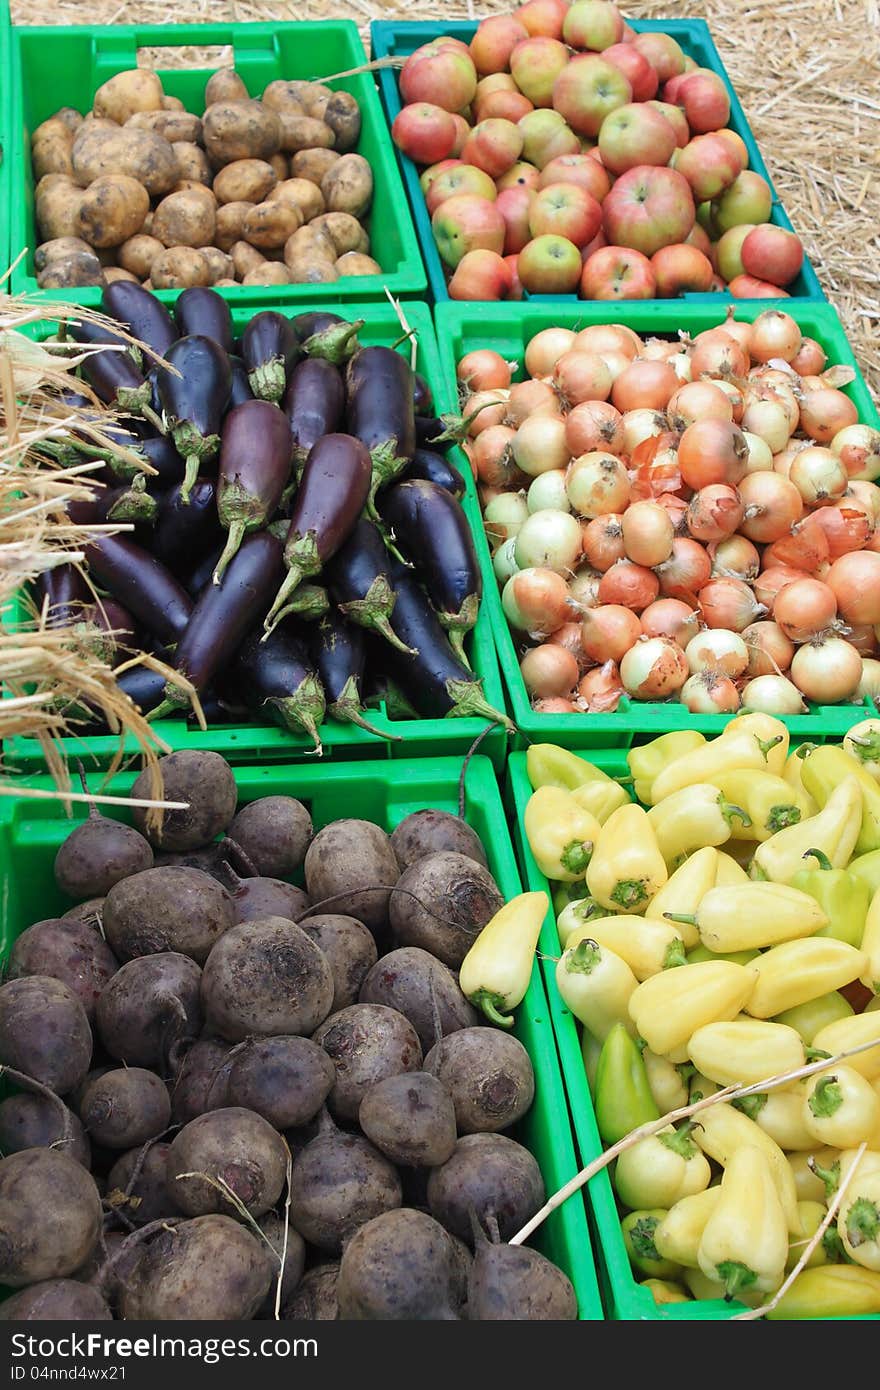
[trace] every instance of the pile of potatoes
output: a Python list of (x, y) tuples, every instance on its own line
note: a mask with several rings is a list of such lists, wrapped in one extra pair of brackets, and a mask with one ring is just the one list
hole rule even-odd
[[(13, 945), (0, 995), (0, 1060), (16, 1088), (0, 1105), (0, 1283), (16, 1290), (0, 1307), (0, 1319), (542, 1319), (577, 1317), (575, 1293), (563, 1272), (531, 1248), (505, 1244), (546, 1199), (542, 1177), (532, 1153), (505, 1133), (531, 1107), (536, 1080), (526, 1048), (505, 1031), (485, 1026), (459, 987), (457, 969), (470, 943), (503, 902), (479, 839), (464, 820), (440, 810), (416, 811), (388, 834), (370, 821), (343, 818), (314, 833), (308, 808), (290, 796), (269, 796), (238, 807), (233, 771), (217, 753), (180, 750), (161, 760), (166, 798), (189, 805), (166, 813), (158, 830), (137, 810), (132, 826), (91, 813), (60, 846), (54, 868), (58, 888), (77, 905), (24, 930)], [(150, 794), (146, 772), (131, 788), (134, 798)]]
[(316, 82), (273, 80), (257, 101), (234, 69), (219, 69), (208, 81), (202, 118), (187, 112), (178, 98), (166, 95), (156, 72), (138, 68), (116, 74), (99, 88), (89, 114), (64, 107), (34, 130), (32, 141), (36, 223), (41, 242), (34, 256), (40, 288), (104, 285), (117, 279), (135, 280), (157, 290), (204, 286), (311, 284), (332, 282), (347, 276), (381, 274), (363, 224), (374, 194), (370, 163), (355, 151), (362, 121), (356, 98)]

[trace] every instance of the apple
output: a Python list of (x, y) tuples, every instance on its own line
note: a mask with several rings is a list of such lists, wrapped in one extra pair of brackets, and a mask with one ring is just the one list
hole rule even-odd
[(718, 270), (727, 282), (745, 274), (742, 262), (742, 244), (748, 234), (754, 227), (747, 223), (732, 227), (724, 232), (717, 242), (715, 247)]
[(603, 223), (606, 236), (611, 244), (638, 250), (649, 256), (664, 246), (684, 241), (695, 222), (695, 206), (690, 186), (684, 176), (672, 169), (652, 166), (637, 166), (619, 177), (603, 202)]
[(600, 203), (610, 190), (611, 181), (603, 165), (595, 159), (583, 154), (557, 156), (544, 166), (540, 172), (537, 187), (542, 188), (549, 184), (562, 182), (576, 184), (590, 192)]
[(524, 40), (516, 45), (511, 55), (510, 64), (511, 73), (519, 90), (537, 107), (549, 107), (553, 104), (552, 99), (554, 84), (559, 74), (564, 71), (569, 62), (569, 50), (559, 40), (552, 38), (536, 37)]
[(439, 253), (446, 264), (454, 269), (467, 251), (481, 249), (491, 250), (500, 255), (504, 245), (505, 222), (494, 201), (474, 195), (462, 194), (449, 198), (437, 208), (432, 217), (432, 228)]
[(671, 162), (673, 168), (682, 174), (690, 185), (697, 203), (715, 199), (733, 184), (742, 171), (738, 154), (715, 134), (710, 133), (696, 136), (682, 149), (677, 150)]
[(530, 227), (529, 212), (534, 193), (531, 189), (519, 185), (504, 190), (498, 194), (496, 205), (505, 222), (504, 255), (517, 255), (533, 236)]
[(794, 233), (771, 224), (754, 227), (742, 243), (742, 258), (744, 269), (747, 275), (779, 287), (787, 286), (799, 274), (803, 261), (803, 249), (801, 241)]
[(510, 255), (504, 257), (505, 263), (509, 268), (511, 279), (511, 286), (506, 297), (510, 300), (523, 300), (523, 290), (518, 273), (518, 254)]
[(548, 37), (558, 39), (562, 38), (564, 20), (568, 9), (568, 0), (528, 0), (528, 2), (515, 11), (514, 16), (526, 29), (530, 35)]
[(683, 148), (689, 141), (691, 137), (690, 129), (684, 114), (680, 107), (665, 102), (652, 99), (645, 103), (650, 107), (660, 112), (672, 127), (676, 135), (678, 148)]
[(581, 259), (579, 249), (567, 238), (552, 234), (544, 234), (534, 238), (518, 255), (518, 276), (524, 290), (533, 294), (561, 294), (574, 292), (578, 284), (581, 272)]
[(496, 188), (499, 193), (508, 188), (522, 186), (533, 190), (539, 186), (540, 172), (533, 164), (522, 161), (517, 163), (500, 178), (496, 180)]
[(696, 221), (684, 244), (696, 247), (715, 265), (715, 251), (711, 240), (706, 230)]
[(705, 133), (716, 131), (726, 125), (730, 117), (730, 99), (726, 89), (719, 79), (695, 73), (686, 76), (680, 87), (676, 103), (682, 106), (692, 132)]
[(658, 297), (667, 298), (676, 297), (686, 292), (708, 292), (712, 282), (714, 271), (711, 261), (703, 252), (694, 246), (685, 244), (674, 244), (662, 248), (652, 256), (651, 263), (655, 277)]
[(537, 237), (553, 233), (565, 238), (579, 248), (589, 243), (602, 225), (602, 214), (601, 205), (591, 193), (575, 184), (558, 183), (550, 185), (533, 194), (529, 214), (529, 225), (532, 236)]
[(620, 174), (637, 165), (666, 165), (677, 148), (676, 135), (671, 125), (661, 113), (644, 103), (631, 103), (620, 107), (605, 118), (600, 130), (598, 147), (605, 167), (615, 174)]
[(581, 253), (582, 263), (585, 263), (594, 252), (607, 246), (608, 244), (602, 229), (600, 228), (595, 237), (586, 246), (581, 249)]
[(473, 195), (495, 202), (497, 194), (494, 182), (488, 174), (475, 166), (459, 162), (453, 168), (443, 171), (431, 184), (426, 193), (425, 201), (428, 211), (432, 216), (438, 207), (450, 197), (462, 195)]
[(402, 152), (417, 163), (429, 165), (450, 157), (455, 144), (456, 128), (452, 115), (444, 109), (430, 103), (417, 103), (404, 106), (395, 119), (392, 126), (392, 138)]
[(766, 180), (754, 171), (744, 170), (718, 200), (715, 210), (716, 224), (720, 232), (725, 232), (744, 223), (761, 224), (768, 222), (772, 211), (772, 192)]
[(621, 43), (632, 44), (637, 36), (637, 31), (625, 21), (621, 38)]
[(596, 137), (604, 120), (611, 112), (631, 101), (632, 92), (628, 78), (616, 67), (595, 54), (584, 54), (571, 60), (553, 85), (552, 104), (577, 134)]
[(662, 95), (664, 100), (681, 105), (678, 95), (686, 78), (693, 74), (698, 74), (708, 78), (719, 86), (720, 90), (726, 91), (723, 81), (713, 69), (699, 66), (692, 60), (686, 58), (686, 64), (680, 73), (675, 74), (665, 83)]
[(749, 152), (745, 142), (739, 134), (728, 127), (724, 127), (716, 132), (719, 138), (727, 142), (739, 156), (742, 169), (747, 169), (749, 162)]
[(455, 129), (456, 133), (452, 153), (454, 157), (459, 158), (465, 142), (470, 133), (471, 126), (468, 120), (462, 115), (458, 113), (452, 113), (452, 119), (455, 125)]
[(685, 54), (675, 39), (664, 33), (654, 31), (637, 34), (633, 42), (636, 48), (656, 70), (660, 83), (665, 83), (673, 76), (685, 70)]
[(623, 30), (623, 18), (616, 5), (606, 0), (574, 0), (566, 15), (563, 25), (563, 40), (574, 48), (599, 52), (620, 41)]
[(629, 300), (650, 299), (656, 297), (656, 283), (651, 261), (639, 252), (629, 248), (609, 245), (594, 252), (583, 265), (581, 279), (581, 296), (586, 299), (599, 300)]
[(505, 72), (493, 73), (483, 77), (478, 82), (473, 102), (476, 106), (489, 95), (497, 91), (506, 91), (515, 92), (519, 90), (509, 72)]
[(580, 141), (561, 114), (553, 110), (542, 108), (526, 115), (517, 123), (524, 140), (522, 153), (523, 159), (541, 169), (554, 158), (564, 155), (581, 153)]
[(719, 233), (715, 220), (715, 204), (708, 200), (697, 204), (697, 221), (701, 227), (705, 229), (711, 239), (716, 239)]
[(602, 53), (604, 60), (619, 68), (629, 80), (632, 91), (632, 100), (638, 102), (645, 102), (655, 97), (659, 88), (659, 79), (655, 70), (644, 56), (635, 47), (631, 42), (620, 42), (605, 49)]
[(472, 101), (476, 90), (477, 80), (476, 70), (467, 49), (462, 53), (455, 48), (445, 46), (433, 52), (418, 50), (408, 58), (400, 72), (400, 94), (405, 103), (427, 103), (441, 107), (451, 113), (460, 111)]
[(779, 298), (790, 297), (786, 290), (746, 274), (737, 277), (728, 284), (727, 289), (730, 294), (737, 298)]
[(517, 122), (525, 115), (535, 109), (531, 101), (518, 91), (497, 91), (491, 93), (476, 105), (476, 114), (479, 122), (489, 119), (496, 118)]
[(503, 298), (511, 287), (512, 279), (510, 268), (500, 255), (490, 250), (478, 248), (466, 252), (460, 260), (448, 284), (450, 299), (492, 301)]
[(500, 177), (518, 161), (523, 149), (523, 134), (517, 124), (507, 120), (493, 118), (481, 122), (473, 128), (462, 150), (462, 160), (483, 170), (494, 179)]
[(511, 52), (517, 43), (529, 37), (529, 31), (514, 16), (496, 15), (481, 21), (470, 44), (470, 55), (478, 74), (483, 75), (507, 72)]
[(439, 161), (423, 170), (419, 178), (420, 189), (426, 196), (433, 183), (441, 174), (451, 169), (462, 167), (462, 160), (455, 158), (449, 158)]

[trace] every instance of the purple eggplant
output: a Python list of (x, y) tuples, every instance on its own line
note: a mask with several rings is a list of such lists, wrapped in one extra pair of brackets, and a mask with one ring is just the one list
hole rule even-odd
[(51, 627), (64, 626), (78, 618), (84, 604), (88, 604), (93, 596), (85, 576), (78, 567), (70, 563), (64, 563), (41, 573), (36, 583), (36, 597), (39, 608), (47, 606), (47, 625)]
[(403, 475), (403, 479), (423, 479), (431, 482), (444, 489), (457, 498), (462, 497), (466, 490), (465, 482), (460, 472), (439, 452), (418, 447), (413, 462)]
[[(151, 406), (152, 394), (150, 383), (146, 380), (131, 354), (130, 345), (109, 330), (84, 322), (72, 325), (75, 340), (96, 347), (84, 359), (80, 366), (81, 373), (100, 400), (110, 407), (141, 416), (150, 422), (160, 433), (164, 433), (164, 425)], [(99, 349), (106, 345), (105, 352)]]
[[(210, 479), (198, 478), (193, 486), (188, 502), (182, 501), (180, 485), (175, 486), (162, 496), (151, 546), (152, 553), (180, 580), (210, 553), (216, 562), (218, 544), (222, 543), (223, 533), (217, 517), (215, 484)], [(208, 572), (206, 582), (211, 579)]]
[(179, 336), (199, 335), (213, 339), (227, 355), (232, 353), (234, 333), (231, 312), (227, 301), (213, 289), (202, 287), (189, 287), (179, 295), (175, 305), (174, 314)]
[(370, 456), (364, 444), (351, 436), (336, 433), (327, 435), (316, 443), (308, 455), (294, 503), (284, 549), (284, 560), (288, 571), (265, 621), (266, 637), (285, 614), (288, 600), (303, 579), (314, 577), (347, 539), (363, 509), (369, 495), (371, 471)]
[(248, 705), (257, 714), (267, 714), (285, 729), (295, 733), (305, 732), (313, 740), (318, 756), (322, 751), (319, 729), (325, 714), (325, 698), (323, 688), (309, 656), (307, 644), (292, 619), (287, 619), (279, 624), (265, 641), (255, 632), (244, 642), (236, 657), (235, 674)]
[(302, 361), (294, 369), (290, 376), (283, 400), (283, 407), (289, 422), (293, 448), (293, 465), (296, 476), (300, 475), (309, 451), (324, 435), (336, 432), (342, 425), (345, 407), (345, 390), (341, 375), (336, 367), (326, 360), (316, 358)]
[(146, 344), (158, 356), (163, 357), (180, 335), (165, 305), (149, 291), (133, 281), (117, 281), (104, 288), (102, 303), (104, 311), (125, 327), (132, 337)]
[(157, 486), (168, 487), (182, 481), (184, 476), (184, 462), (174, 445), (167, 437), (153, 435), (136, 441), (132, 451), (142, 456), (150, 466), (156, 470), (154, 481)]
[(433, 409), (433, 396), (430, 385), (421, 373), (415, 372), (413, 380), (413, 403), (416, 416), (430, 416)]
[(326, 329), (346, 322), (341, 316), (331, 312), (318, 310), (305, 312), (294, 316), (291, 320), (299, 342), (302, 343)]
[(101, 655), (109, 664), (115, 665), (130, 656), (136, 649), (138, 637), (137, 627), (131, 614), (123, 606), (108, 598), (99, 598), (84, 607), (77, 622), (90, 625), (101, 633)]
[(347, 417), (349, 431), (366, 445), (372, 460), (372, 480), (367, 510), (375, 518), (375, 495), (378, 489), (391, 481), (413, 461), (416, 448), (415, 419), (413, 405), (412, 370), (407, 360), (393, 349), (377, 346), (361, 349), (349, 362), (346, 373)]
[(299, 342), (292, 321), (276, 311), (266, 310), (255, 315), (248, 323), (241, 340), (241, 354), (247, 370), (250, 387), (255, 397), (276, 403), (283, 398), (288, 376), (299, 355)]
[(99, 535), (90, 542), (85, 552), (92, 572), (117, 601), (125, 606), (142, 626), (165, 642), (175, 643), (186, 630), (193, 608), (192, 600), (173, 575), (147, 551), (121, 535)]
[(232, 371), (232, 384), (228, 408), (230, 410), (254, 398), (248, 379), (248, 374), (244, 362), (240, 357), (230, 354), (229, 359)]
[(221, 524), (228, 532), (227, 542), (213, 575), (213, 583), (219, 584), (229, 562), (237, 552), (246, 535), (265, 526), (276, 511), (289, 478), (292, 448), (287, 418), (279, 407), (264, 400), (253, 400), (235, 408), (224, 420), (217, 481), (217, 512)]
[(175, 342), (167, 353), (167, 361), (176, 371), (160, 370), (157, 380), (158, 392), (175, 446), (185, 461), (185, 472), (182, 489), (184, 502), (187, 498), (201, 466), (216, 458), (220, 445), (220, 431), (231, 389), (232, 373), (228, 356), (213, 340), (200, 335), (192, 335)]
[(401, 482), (386, 490), (380, 500), (381, 519), (391, 528), (396, 545), (415, 568), (458, 656), (464, 661), (463, 637), (476, 623), (482, 591), (482, 578), (470, 525), (460, 504), (452, 494), (433, 482), (416, 479)]
[(149, 714), (160, 705), (164, 697), (166, 680), (162, 673), (144, 665), (138, 665), (130, 668), (117, 677), (117, 687), (134, 702), (142, 714)]
[(366, 647), (364, 630), (349, 622), (338, 610), (331, 610), (322, 620), (315, 631), (312, 650), (327, 703), (327, 713), (338, 721), (352, 723), (383, 739), (398, 740), (401, 736), (378, 730), (363, 717), (364, 705), (361, 693), (366, 657)]
[(361, 517), (356, 523), (347, 539), (327, 565), (327, 576), (332, 596), (343, 614), (358, 626), (378, 632), (393, 645), (400, 645), (389, 621), (395, 604), (395, 595), (390, 567), (390, 558), (380, 532), (371, 521)]
[[(214, 569), (222, 551), (223, 547), (221, 539), (221, 543), (213, 547), (188, 573), (184, 572), (182, 579), (187, 590), (194, 599), (198, 598), (204, 588), (211, 583)], [(214, 519), (217, 525), (218, 534), (222, 537), (222, 531), (216, 519), (216, 498), (213, 504)]]
[[(217, 673), (226, 668), (250, 629), (260, 621), (276, 589), (283, 570), (283, 553), (281, 543), (265, 532), (259, 532), (247, 537), (230, 563), (220, 585), (209, 584), (201, 591), (188, 624), (178, 643), (173, 662), (175, 669), (188, 678), (198, 693), (207, 688)], [(155, 713), (157, 717), (188, 704), (187, 695), (181, 688), (168, 682), (164, 702)]]

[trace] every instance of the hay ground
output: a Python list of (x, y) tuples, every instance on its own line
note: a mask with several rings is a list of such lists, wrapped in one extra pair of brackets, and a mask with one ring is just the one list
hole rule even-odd
[[(790, 218), (802, 238), (828, 296), (837, 307), (876, 401), (880, 396), (880, 0), (657, 0), (620, 0), (627, 17), (706, 18)], [(408, 0), (402, 4), (379, 0), (162, 0), (12, 0), (13, 22), (43, 24), (217, 22), (353, 18), (369, 44), (369, 21), (375, 18), (458, 19), (510, 11), (509, 0), (464, 3), (460, 0)]]

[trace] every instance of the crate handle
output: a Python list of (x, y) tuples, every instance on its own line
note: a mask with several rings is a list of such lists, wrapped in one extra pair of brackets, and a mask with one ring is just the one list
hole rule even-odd
[[(255, 61), (262, 64), (277, 58), (276, 26), (262, 25), (249, 26), (246, 36), (234, 25), (184, 24), (175, 26), (170, 31), (159, 26), (122, 26), (100, 29), (93, 35), (94, 54), (96, 73), (106, 72), (107, 76), (122, 70), (136, 67), (139, 49), (158, 48), (176, 52), (189, 47), (231, 49), (235, 64)], [(207, 70), (200, 59), (196, 70)]]

